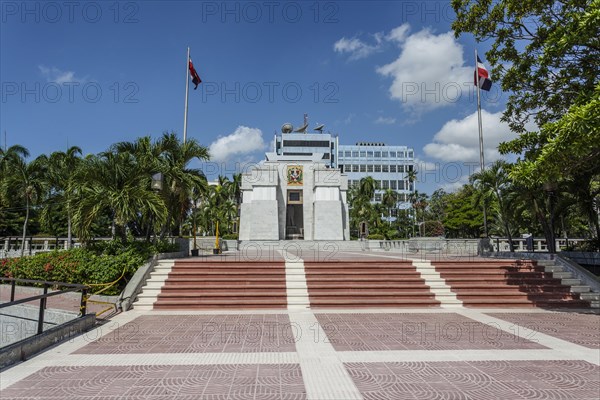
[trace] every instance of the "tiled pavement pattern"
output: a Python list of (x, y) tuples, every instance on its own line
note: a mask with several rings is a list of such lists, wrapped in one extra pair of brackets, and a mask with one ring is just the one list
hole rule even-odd
[(536, 331), (560, 338), (573, 343), (593, 349), (598, 349), (600, 345), (600, 315), (596, 314), (582, 313), (555, 313), (551, 314), (529, 313), (488, 313), (488, 315), (513, 323), (520, 326), (528, 327)]
[(346, 367), (364, 399), (375, 400), (388, 399), (512, 399), (597, 399), (599, 394), (598, 368), (588, 363), (579, 361), (478, 361), (474, 362), (408, 362), (386, 363), (347, 363)]
[(78, 350), (77, 354), (136, 354), (159, 353), (237, 353), (260, 352), (295, 352), (295, 343), (293, 328), (287, 315), (283, 314), (251, 314), (241, 315), (144, 315), (125, 325), (118, 331), (119, 335), (106, 335)]
[(372, 351), (395, 350), (468, 350), (491, 349), (541, 349), (545, 347), (507, 332), (503, 331), (492, 325), (487, 325), (453, 313), (438, 313), (420, 314), (416, 313), (342, 314), (326, 313), (328, 314), (316, 314), (317, 319), (325, 332), (329, 340), (337, 351)]
[(306, 395), (299, 366), (294, 364), (287, 365), (263, 364), (261, 365), (193, 365), (112, 366), (90, 367), (47, 367), (31, 375), (2, 392), (2, 399), (12, 398), (79, 399), (107, 400), (112, 399), (190, 399), (223, 399), (227, 398), (246, 399), (305, 399)]
[[(309, 311), (181, 312), (130, 312), (118, 315), (108, 324), (0, 373), (0, 399), (13, 399), (329, 399), (596, 399), (600, 389), (600, 343), (583, 334), (588, 348), (571, 342), (580, 340), (573, 329), (570, 337), (557, 338), (563, 326), (576, 323), (591, 327), (599, 316), (541, 311), (505, 313), (498, 310), (385, 310), (313, 312)], [(562, 322), (556, 332), (546, 331), (537, 335), (506, 320), (512, 317), (523, 321)], [(421, 332), (411, 339), (402, 336), (402, 324), (410, 324), (406, 336), (421, 324), (436, 324), (441, 327), (425, 331), (425, 343), (438, 342), (435, 347), (421, 344)], [(442, 325), (467, 323), (471, 333), (460, 339), (443, 334)], [(197, 326), (204, 324), (217, 329), (205, 341), (210, 347), (191, 346), (202, 332)], [(267, 326), (290, 327), (290, 332), (270, 335)], [(332, 320), (344, 328), (327, 333)], [(487, 336), (478, 342), (477, 333), (487, 330)], [(341, 331), (347, 341), (335, 343)], [(163, 342), (155, 343), (162, 334)], [(244, 325), (249, 329), (235, 329)]]

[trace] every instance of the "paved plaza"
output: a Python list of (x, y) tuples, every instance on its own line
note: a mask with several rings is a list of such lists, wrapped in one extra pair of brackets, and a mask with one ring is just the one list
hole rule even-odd
[[(459, 304), (451, 307), (409, 308), (375, 308), (301, 309), (290, 306), (286, 309), (192, 310), (186, 311), (134, 310), (116, 315), (97, 328), (0, 373), (0, 399), (9, 399), (157, 399), (378, 399), (598, 399), (600, 395), (600, 315), (586, 310), (553, 311), (536, 308), (468, 308)], [(400, 259), (398, 255), (348, 252), (335, 257), (341, 261)], [(284, 257), (279, 254), (275, 261), (291, 259), (289, 253)], [(303, 253), (302, 260), (311, 259)]]
[(540, 310), (476, 310), (461, 308), (454, 310), (433, 309), (385, 310), (288, 311), (266, 310), (228, 312), (210, 311), (194, 312), (132, 311), (118, 315), (98, 328), (0, 373), (0, 399), (358, 399), (597, 399), (600, 392), (600, 315), (571, 312), (552, 312)]

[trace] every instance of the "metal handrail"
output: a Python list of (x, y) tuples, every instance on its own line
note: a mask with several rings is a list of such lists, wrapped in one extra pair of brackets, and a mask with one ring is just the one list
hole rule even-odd
[[(7, 282), (5, 281), (11, 282), (11, 298), (9, 303), (0, 303), (0, 309), (33, 301), (40, 300), (40, 305), (38, 321), (38, 334), (43, 333), (44, 315), (46, 307), (47, 298), (58, 295), (71, 292), (81, 291), (80, 314), (78, 317), (85, 317), (87, 310), (87, 302), (88, 298), (87, 293), (90, 288), (89, 286), (80, 284), (73, 284), (62, 282), (43, 281), (35, 280), (0, 277), (0, 281)], [(16, 284), (17, 282), (43, 285), (44, 293), (40, 295), (32, 296), (17, 300), (14, 299), (15, 295)], [(54, 286), (65, 287), (68, 289), (59, 290), (49, 293), (48, 292), (48, 288)]]

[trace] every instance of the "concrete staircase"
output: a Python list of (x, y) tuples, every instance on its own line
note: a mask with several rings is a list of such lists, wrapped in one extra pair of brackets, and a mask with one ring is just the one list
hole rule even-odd
[(156, 301), (167, 278), (174, 264), (174, 260), (162, 260), (158, 262), (146, 283), (141, 292), (137, 297), (137, 301), (133, 305), (133, 309), (145, 311), (153, 309), (154, 302)]
[(247, 262), (213, 261), (188, 259), (176, 261), (167, 277), (161, 291), (153, 305), (154, 310), (209, 309), (219, 309), (230, 308), (234, 309), (253, 308), (287, 308), (286, 279), (286, 274), (284, 262)]
[(466, 307), (533, 307), (556, 308), (590, 308), (590, 301), (581, 298), (580, 293), (589, 291), (589, 287), (581, 286), (579, 281), (571, 279), (571, 274), (554, 265), (547, 265), (543, 262), (519, 260), (468, 261), (437, 261), (433, 263), (436, 270)]
[(429, 260), (414, 260), (412, 263), (421, 277), (434, 295), (436, 300), (439, 301), (441, 306), (445, 308), (451, 308), (462, 307), (463, 303), (457, 297), (456, 293), (453, 292), (446, 282), (436, 270)]
[(441, 303), (435, 297), (410, 261), (334, 261), (330, 262), (305, 262), (304, 265), (311, 308), (327, 308), (348, 307), (352, 308), (377, 307), (437, 307)]
[(578, 294), (580, 299), (589, 302), (592, 309), (600, 309), (600, 293), (591, 291), (590, 286), (583, 284), (580, 279), (574, 278), (572, 273), (564, 270), (566, 269), (559, 265), (558, 266), (554, 260), (538, 260), (536, 264), (544, 268), (545, 272), (551, 272), (554, 278), (560, 279), (562, 285), (569, 286), (572, 293)]

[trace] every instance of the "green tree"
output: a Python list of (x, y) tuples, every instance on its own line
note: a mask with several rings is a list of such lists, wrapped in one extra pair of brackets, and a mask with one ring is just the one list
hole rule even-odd
[[(48, 167), (46, 176), (49, 192), (46, 206), (42, 214), (42, 218), (49, 221), (51, 218), (50, 214), (52, 210), (57, 208), (65, 210), (67, 218), (67, 233), (68, 247), (71, 248), (72, 238), (72, 223), (74, 202), (76, 194), (75, 192), (76, 184), (75, 179), (81, 160), (79, 156), (83, 153), (80, 147), (72, 146), (65, 152), (58, 151), (51, 154), (48, 160)], [(55, 207), (59, 205), (64, 207)]]
[(475, 238), (479, 237), (481, 227), (483, 223), (483, 215), (482, 210), (474, 206), (477, 192), (472, 185), (464, 185), (461, 189), (454, 193), (449, 193), (446, 198), (445, 218), (444, 216), (443, 224), (447, 237), (454, 238)]
[(74, 215), (74, 220), (80, 239), (85, 240), (90, 238), (90, 229), (93, 223), (107, 209), (112, 219), (112, 236), (125, 240), (126, 236), (126, 228), (129, 223), (139, 218), (140, 214), (151, 213), (158, 224), (162, 224), (166, 217), (165, 204), (158, 194), (150, 190), (151, 177), (141, 173), (132, 155), (127, 153), (104, 152), (97, 156), (89, 156), (85, 158), (76, 180), (77, 184), (76, 190), (78, 194), (77, 205)]
[(514, 253), (514, 246), (512, 240), (512, 235), (510, 226), (511, 214), (512, 209), (509, 198), (511, 191), (511, 182), (508, 175), (509, 164), (502, 160), (498, 160), (484, 170), (475, 173), (471, 175), (470, 180), (474, 185), (478, 193), (475, 199), (476, 203), (492, 204), (492, 201), (496, 205), (495, 209), (499, 216), (504, 229), (504, 233), (508, 239), (509, 243), (510, 251)]
[[(457, 36), (466, 33), (472, 33), (477, 41), (491, 41), (491, 48), (486, 54), (487, 60), (492, 66), (492, 77), (501, 84), (503, 92), (510, 92), (504, 117), (514, 131), (525, 132), (525, 122), (531, 118), (539, 126), (560, 119), (572, 105), (592, 96), (600, 74), (600, 0), (544, 0), (530, 1), (508, 0), (452, 0), (452, 5), (457, 15), (451, 26)], [(517, 139), (516, 144), (523, 149), (536, 147), (545, 142), (543, 134), (531, 133)]]
[(23, 224), (22, 231), (21, 256), (23, 256), (25, 248), (25, 240), (30, 216), (31, 208), (36, 205), (42, 198), (44, 191), (44, 178), (46, 171), (48, 158), (43, 154), (31, 162), (27, 162), (21, 150), (12, 154), (7, 162), (5, 169), (7, 174), (3, 180), (3, 187), (4, 191), (12, 193), (21, 203), (22, 207), (24, 207), (25, 217)]
[(164, 160), (162, 166), (165, 176), (165, 181), (166, 185), (163, 189), (163, 196), (165, 196), (168, 210), (167, 220), (167, 224), (161, 233), (161, 237), (166, 234), (172, 221), (179, 227), (178, 233), (181, 235), (183, 222), (191, 208), (191, 195), (193, 188), (199, 188), (206, 187), (207, 183), (206, 179), (202, 171), (196, 168), (190, 168), (190, 163), (195, 159), (201, 161), (210, 159), (210, 156), (207, 148), (201, 145), (194, 139), (189, 139), (184, 143), (177, 138), (176, 133), (164, 133), (160, 141), (163, 151), (162, 156)]
[(10, 171), (14, 164), (25, 158), (29, 157), (29, 151), (24, 147), (20, 145), (14, 145), (6, 149), (0, 147), (0, 235), (13, 235), (17, 234), (22, 230), (19, 228), (22, 224), (19, 210), (23, 209), (14, 193), (7, 190), (7, 181), (10, 176)]
[(396, 191), (393, 190), (388, 188), (384, 192), (382, 196), (382, 203), (387, 210), (388, 216), (388, 221), (391, 221), (391, 210), (395, 208), (396, 208), (397, 203), (398, 199), (398, 195)]

